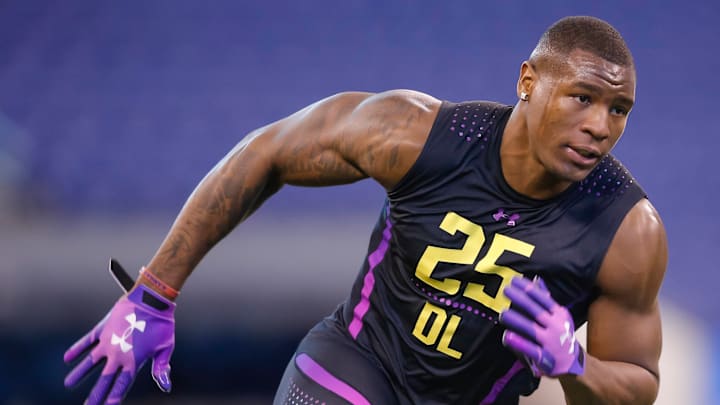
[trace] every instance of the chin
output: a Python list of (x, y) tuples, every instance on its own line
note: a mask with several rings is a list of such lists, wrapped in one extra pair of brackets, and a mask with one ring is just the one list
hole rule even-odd
[(596, 166), (588, 169), (581, 169), (573, 165), (568, 166), (570, 167), (563, 167), (559, 170), (555, 171), (555, 175), (560, 181), (572, 183), (581, 181), (587, 177), (592, 171)]

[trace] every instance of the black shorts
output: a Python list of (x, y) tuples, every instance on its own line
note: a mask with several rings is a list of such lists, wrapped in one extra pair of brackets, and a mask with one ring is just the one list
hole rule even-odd
[(339, 330), (326, 319), (312, 329), (302, 341), (286, 369), (274, 399), (274, 405), (328, 405), (341, 404), (364, 405), (371, 404), (388, 405), (405, 403), (397, 398), (391, 385), (378, 363), (345, 333)]
[[(313, 328), (300, 343), (296, 352), (286, 368), (273, 402), (274, 405), (333, 405), (337, 404), (368, 405), (409, 405), (424, 401), (412, 400), (406, 393), (404, 387), (394, 388), (379, 362), (373, 355), (354, 341), (348, 332), (329, 319), (325, 319)], [(517, 405), (519, 398), (517, 393), (506, 389), (493, 401), (493, 405)], [(435, 404), (440, 403), (436, 400), (426, 402)]]

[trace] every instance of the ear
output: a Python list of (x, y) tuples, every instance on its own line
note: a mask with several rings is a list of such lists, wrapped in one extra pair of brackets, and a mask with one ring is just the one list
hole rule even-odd
[(524, 92), (529, 95), (533, 94), (532, 93), (532, 89), (537, 79), (537, 75), (535, 70), (529, 61), (524, 61), (521, 66), (519, 78), (517, 84), (517, 95), (520, 99), (520, 94)]

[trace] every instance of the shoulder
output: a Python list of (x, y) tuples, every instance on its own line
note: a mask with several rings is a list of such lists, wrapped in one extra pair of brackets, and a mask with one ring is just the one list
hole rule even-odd
[(374, 121), (407, 120), (408, 116), (429, 117), (433, 119), (443, 102), (427, 94), (418, 91), (402, 89), (397, 89), (376, 93), (356, 91), (344, 91), (319, 100), (280, 121), (288, 121), (292, 123), (304, 122), (308, 120), (308, 116), (313, 117), (325, 117), (324, 124), (330, 122), (337, 125), (356, 124), (358, 119), (367, 124), (367, 118)]
[(424, 93), (412, 90), (399, 89), (377, 93), (355, 92), (344, 92), (336, 94), (311, 105), (295, 114), (299, 120), (307, 121), (309, 116), (314, 117), (313, 121), (319, 121), (334, 130), (329, 133), (339, 133), (344, 135), (335, 139), (340, 140), (347, 138), (361, 138), (369, 141), (370, 146), (387, 147), (389, 143), (403, 142), (424, 143), (442, 104), (440, 100)]
[(431, 96), (414, 90), (392, 90), (378, 93), (356, 92), (342, 92), (316, 102), (284, 119), (272, 124), (262, 132), (267, 133), (265, 153), (272, 156), (278, 167), (289, 161), (295, 161), (304, 151), (314, 156), (321, 156), (334, 163), (341, 162), (350, 166), (358, 178), (371, 177), (387, 189), (392, 188), (406, 173), (418, 157), (426, 141), (442, 102)]
[[(433, 124), (442, 104), (440, 100), (421, 92), (410, 90), (392, 90), (368, 95), (356, 104), (352, 111), (344, 117), (340, 125), (343, 136), (338, 138), (340, 143), (337, 149), (347, 156), (354, 156), (353, 160), (361, 167), (366, 174), (375, 179), (388, 190), (392, 189), (408, 171), (418, 158), (427, 140)], [(351, 94), (342, 93), (334, 97), (356, 97)]]
[(648, 199), (642, 197), (625, 216), (613, 239), (602, 264), (598, 275), (597, 284), (602, 294), (623, 297), (628, 300), (628, 305), (646, 307), (654, 303), (666, 269), (668, 252), (666, 231), (658, 212)]
[(409, 116), (427, 117), (434, 118), (442, 102), (436, 98), (424, 93), (418, 91), (403, 89), (397, 89), (376, 93), (359, 93), (351, 92), (341, 93), (332, 97), (340, 99), (355, 98), (359, 94), (365, 95), (361, 102), (357, 104), (354, 114), (358, 115), (367, 115), (376, 116), (384, 120), (393, 119), (405, 119)]

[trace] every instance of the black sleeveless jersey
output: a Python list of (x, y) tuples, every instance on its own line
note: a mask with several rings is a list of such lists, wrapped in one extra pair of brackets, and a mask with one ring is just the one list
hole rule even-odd
[(586, 321), (588, 307), (597, 296), (595, 277), (616, 231), (626, 214), (646, 194), (619, 161), (609, 155), (584, 179), (550, 200), (534, 200), (516, 192), (505, 182), (500, 165), (500, 143), (512, 107), (488, 102), (443, 103), (419, 158), (401, 182), (389, 194), (370, 241), (367, 258), (346, 302), (340, 306), (333, 318), (361, 346), (373, 353), (397, 392), (401, 403), (426, 404), (485, 404), (515, 402), (520, 394), (530, 394), (539, 384), (520, 360), (500, 343), (504, 328), (498, 322), (498, 314), (511, 304), (501, 291), (515, 275), (543, 277), (555, 300), (569, 309), (578, 327)]

